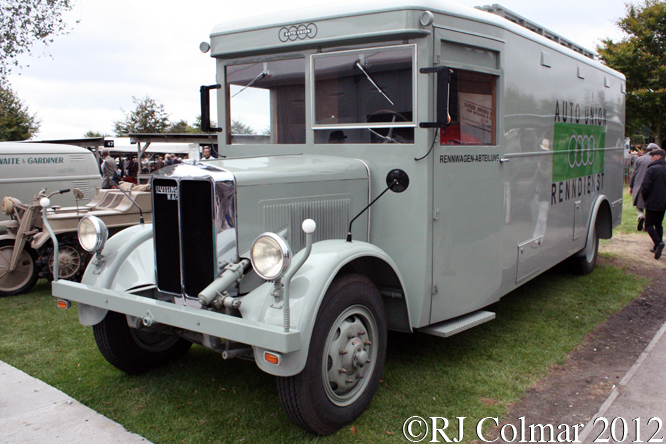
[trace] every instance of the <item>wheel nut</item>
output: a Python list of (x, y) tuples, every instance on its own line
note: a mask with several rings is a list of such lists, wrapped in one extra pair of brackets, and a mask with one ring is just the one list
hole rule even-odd
[(345, 381), (346, 383), (350, 384), (354, 382), (354, 380), (350, 378), (346, 378)]
[(348, 350), (344, 349), (340, 349), (339, 352), (340, 355), (343, 355), (348, 354)]
[(363, 374), (358, 373), (357, 375), (356, 373), (356, 378), (358, 379), (362, 379), (364, 377)]
[(367, 333), (363, 330), (359, 330), (357, 333), (359, 336), (364, 335)]
[(347, 370), (343, 368), (342, 368), (338, 369), (339, 374), (340, 373), (345, 373), (346, 375), (347, 371)]
[(367, 340), (365, 340), (364, 343), (364, 345), (368, 346), (373, 344), (369, 341)]
[(357, 336), (352, 332), (349, 332), (347, 336), (349, 338), (347, 339), (351, 339)]

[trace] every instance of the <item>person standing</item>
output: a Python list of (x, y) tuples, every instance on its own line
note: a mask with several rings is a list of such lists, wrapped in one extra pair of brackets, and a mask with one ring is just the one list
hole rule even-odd
[(117, 177), (117, 165), (115, 160), (109, 155), (109, 150), (105, 148), (102, 152), (103, 161), (101, 166), (102, 176), (102, 189), (109, 189), (114, 187), (112, 180), (115, 180)]
[(651, 142), (647, 147), (645, 152), (642, 156), (637, 157), (633, 165), (633, 170), (629, 184), (629, 191), (632, 196), (633, 204), (637, 208), (638, 220), (637, 231), (643, 231), (645, 218), (644, 210), (645, 208), (645, 204), (641, 192), (641, 187), (645, 177), (648, 167), (652, 161), (650, 154), (655, 149), (659, 149), (659, 146)]
[(654, 244), (653, 250), (655, 259), (659, 259), (664, 249), (665, 245), (663, 241), (663, 228), (662, 224), (666, 210), (666, 160), (664, 159), (666, 152), (659, 148), (655, 148), (650, 153), (652, 161), (648, 167), (647, 172), (643, 181), (641, 193), (645, 203), (645, 222), (646, 230), (650, 236)]

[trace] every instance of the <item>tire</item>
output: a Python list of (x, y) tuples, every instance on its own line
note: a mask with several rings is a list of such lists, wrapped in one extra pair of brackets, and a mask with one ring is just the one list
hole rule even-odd
[(100, 351), (107, 361), (118, 369), (130, 374), (139, 374), (165, 364), (186, 354), (191, 346), (190, 342), (175, 334), (145, 331), (133, 329), (128, 326), (126, 315), (109, 311), (103, 321), (93, 327), (94, 338)]
[(21, 253), (15, 270), (10, 273), (9, 268), (14, 247), (14, 240), (6, 240), (0, 241), (0, 296), (8, 296), (26, 293), (32, 289), (38, 279), (38, 270), (36, 266), (37, 254), (33, 249), (26, 245)]
[[(83, 273), (88, 263), (91, 256), (82, 249), (76, 238), (65, 238), (59, 240), (59, 279), (64, 279), (76, 282), (80, 282)], [(40, 258), (37, 262), (37, 265), (40, 270), (39, 276), (46, 279), (53, 281), (53, 270), (54, 252), (53, 245), (49, 243), (49, 247), (40, 249)]]
[[(294, 376), (277, 378), (278, 393), (285, 413), (295, 424), (307, 431), (320, 435), (330, 435), (361, 415), (373, 398), (383, 369), (386, 353), (386, 322), (383, 302), (374, 284), (364, 276), (353, 274), (340, 277), (333, 281), (325, 296), (317, 315), (312, 334), (306, 365), (302, 372)], [(340, 372), (344, 368), (346, 373)]]
[(596, 226), (596, 224), (593, 233), (592, 248), (587, 252), (587, 247), (580, 252), (569, 258), (569, 266), (571, 271), (575, 274), (583, 276), (592, 273), (595, 267), (598, 255), (599, 239)]

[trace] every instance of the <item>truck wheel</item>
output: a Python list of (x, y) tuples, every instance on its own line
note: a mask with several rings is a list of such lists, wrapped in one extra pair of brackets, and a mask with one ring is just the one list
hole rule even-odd
[(307, 361), (302, 372), (294, 376), (277, 378), (278, 392), (283, 409), (294, 423), (305, 430), (321, 435), (330, 435), (361, 415), (369, 404), (377, 388), (384, 364), (386, 353), (386, 323), (383, 302), (374, 284), (366, 277), (353, 274), (336, 279), (328, 290), (317, 315), (312, 334)]
[(38, 272), (35, 263), (37, 259), (37, 254), (31, 247), (25, 246), (18, 259), (17, 267), (10, 273), (9, 270), (12, 254), (14, 250), (14, 240), (0, 240), (0, 296), (8, 296), (26, 293), (33, 288), (38, 278)]
[(599, 238), (597, 232), (596, 225), (593, 232), (593, 237), (592, 244), (588, 246), (580, 252), (569, 258), (569, 265), (572, 272), (581, 276), (589, 274), (594, 270), (596, 264), (598, 253)]
[(137, 374), (165, 364), (185, 354), (191, 346), (190, 342), (175, 334), (137, 330), (129, 327), (127, 323), (127, 317), (123, 314), (109, 311), (103, 321), (93, 327), (94, 338), (100, 351), (107, 361), (117, 368), (129, 374)]

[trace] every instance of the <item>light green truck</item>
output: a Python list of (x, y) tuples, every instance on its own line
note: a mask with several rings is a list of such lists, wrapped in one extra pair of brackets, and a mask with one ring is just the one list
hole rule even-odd
[[(116, 367), (130, 373), (142, 372), (184, 354), (194, 342), (231, 357), (252, 358), (260, 369), (276, 376), (283, 409), (295, 424), (316, 434), (329, 435), (358, 417), (371, 402), (386, 359), (387, 329), (447, 336), (495, 318), (485, 308), (530, 279), (567, 259), (579, 273), (591, 273), (597, 258), (598, 238), (609, 238), (621, 217), (626, 78), (589, 57), (588, 51), (495, 5), (492, 11), (475, 10), (444, 1), (421, 0), (312, 8), (219, 25), (200, 48), (216, 59), (218, 84), (201, 88), (204, 130), (219, 131), (219, 149), (227, 158), (170, 166), (152, 175), (153, 224), (131, 227), (106, 240), (106, 228), (93, 218), (82, 221), (79, 231), (81, 244), (95, 255), (80, 284), (61, 280), (53, 283), (53, 294), (63, 307), (76, 300), (82, 325), (91, 325), (101, 353)], [(216, 94), (219, 129), (210, 128), (208, 103), (210, 93)], [(232, 120), (256, 126), (259, 135), (233, 134)]]

